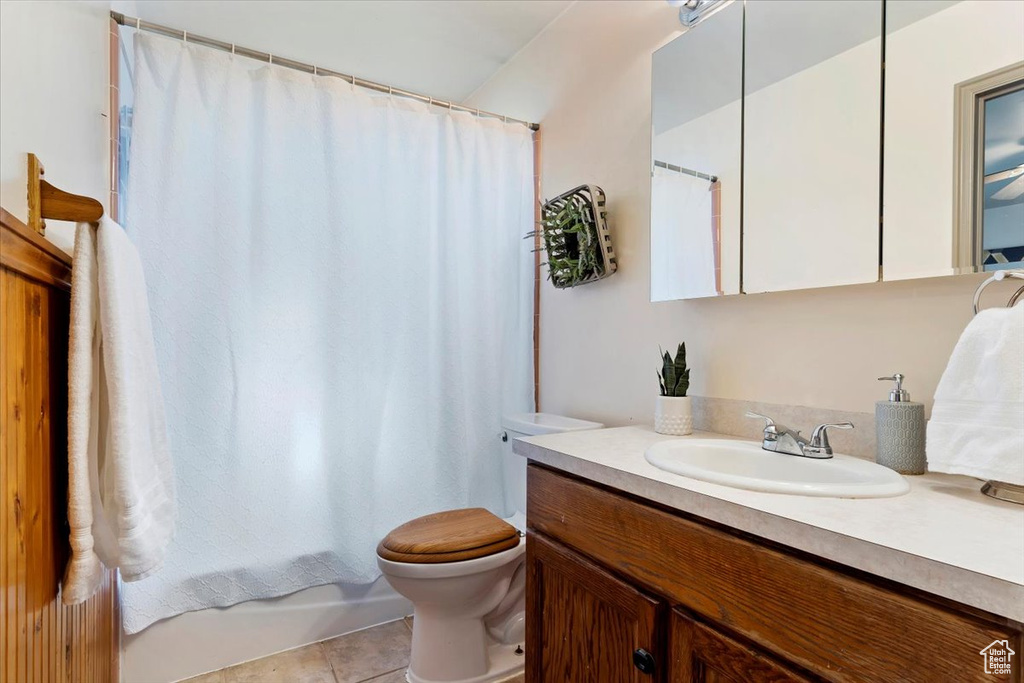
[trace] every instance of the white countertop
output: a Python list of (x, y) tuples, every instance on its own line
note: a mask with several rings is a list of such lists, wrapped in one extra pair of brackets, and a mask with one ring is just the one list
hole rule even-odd
[(673, 438), (736, 438), (698, 432), (689, 437), (666, 437), (644, 428), (625, 427), (527, 437), (514, 442), (514, 451), (534, 461), (704, 519), (710, 520), (820, 557), (1003, 616), (1024, 623), (1024, 506), (996, 500), (980, 493), (981, 482), (968, 477), (934, 474), (907, 477), (912, 490), (901, 497), (868, 499), (822, 498), (748, 491), (700, 481), (659, 470), (645, 461), (644, 451), (654, 443)]

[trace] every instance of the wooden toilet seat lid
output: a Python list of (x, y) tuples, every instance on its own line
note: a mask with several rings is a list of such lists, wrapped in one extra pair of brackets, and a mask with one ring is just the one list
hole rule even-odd
[(377, 550), (379, 556), (389, 561), (415, 563), (436, 563), (460, 561), (485, 557), (515, 547), (519, 542), (519, 533), (514, 527), (483, 508), (471, 508), (446, 511), (416, 518), (392, 530), (379, 544)]

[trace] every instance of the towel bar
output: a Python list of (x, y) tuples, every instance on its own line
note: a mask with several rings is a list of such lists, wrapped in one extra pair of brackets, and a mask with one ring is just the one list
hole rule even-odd
[[(981, 488), (982, 493), (991, 497), (1018, 504), (1024, 505), (1024, 486), (989, 480)], [(975, 293), (973, 303), (974, 314), (977, 315), (980, 309), (980, 298), (983, 291), (989, 284), (1006, 279), (1024, 279), (1024, 271), (1005, 270), (996, 272), (980, 284)], [(1024, 294), (1024, 286), (1022, 286), (1009, 298), (1008, 307), (1013, 307)]]
[(984, 494), (994, 498), (1018, 504), (1024, 505), (1024, 486), (1021, 486), (990, 480), (984, 483), (980, 491)]

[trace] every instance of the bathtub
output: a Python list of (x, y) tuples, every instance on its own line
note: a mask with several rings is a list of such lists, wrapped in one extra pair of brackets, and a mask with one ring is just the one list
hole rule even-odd
[(225, 608), (213, 608), (184, 614), (157, 622), (140, 632), (123, 637), (121, 679), (126, 683), (168, 683), (400, 618), (412, 614), (412, 605), (392, 589), (382, 577), (369, 586), (328, 585), (310, 588), (279, 598), (251, 601)]

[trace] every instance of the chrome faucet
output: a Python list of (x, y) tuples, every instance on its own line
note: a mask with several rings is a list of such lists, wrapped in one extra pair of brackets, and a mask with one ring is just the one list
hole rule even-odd
[(816, 426), (809, 441), (801, 435), (800, 431), (795, 431), (783, 425), (777, 423), (770, 417), (752, 412), (747, 412), (746, 417), (762, 419), (766, 422), (763, 432), (762, 448), (768, 451), (818, 459), (825, 459), (833, 457), (833, 451), (829, 442), (827, 429), (832, 428), (851, 429), (855, 426), (851, 422), (835, 423), (826, 423)]

